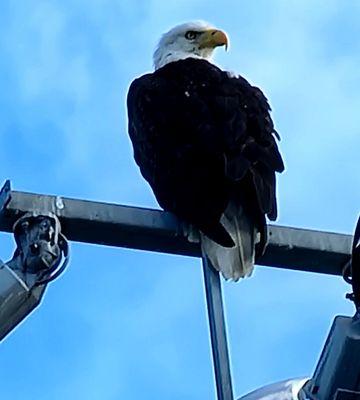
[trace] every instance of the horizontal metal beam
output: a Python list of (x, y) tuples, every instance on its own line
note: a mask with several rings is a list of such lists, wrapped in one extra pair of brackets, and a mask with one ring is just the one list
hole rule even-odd
[[(163, 211), (96, 202), (20, 192), (10, 191), (11, 198), (0, 218), (0, 230), (10, 232), (15, 221), (26, 212), (36, 212), (41, 213), (52, 212), (59, 217), (63, 231), (69, 240), (97, 244), (200, 257), (201, 253), (199, 244), (189, 243), (183, 235), (180, 223), (172, 214)], [(341, 274), (344, 266), (349, 260), (352, 236), (342, 234), (270, 225), (269, 230), (269, 242), (266, 252), (257, 264), (269, 266), (330, 274)]]

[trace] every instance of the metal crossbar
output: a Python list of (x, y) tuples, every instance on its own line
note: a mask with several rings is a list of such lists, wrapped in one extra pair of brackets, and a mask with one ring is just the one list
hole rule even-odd
[[(181, 223), (172, 214), (157, 210), (52, 196), (11, 191), (8, 182), (0, 193), (7, 205), (0, 214), (0, 231), (11, 232), (13, 224), (24, 214), (28, 212), (39, 214), (53, 213), (59, 218), (63, 232), (69, 240), (104, 245), (200, 257), (202, 256), (199, 244), (191, 243), (183, 236)], [(269, 229), (269, 243), (264, 256), (258, 261), (260, 265), (329, 274), (341, 275), (345, 265), (349, 262), (352, 236), (341, 234), (271, 225)], [(207, 258), (203, 257), (204, 278), (214, 369), (218, 400), (233, 400), (233, 395), (228, 346), (226, 336), (226, 329), (219, 272), (215, 271)]]
[[(58, 216), (64, 233), (69, 240), (88, 243), (121, 247), (175, 254), (202, 257), (199, 244), (188, 242), (182, 233), (181, 224), (172, 214), (158, 210), (149, 209), (97, 202), (21, 192), (11, 191), (11, 199), (0, 221), (0, 231), (11, 232), (13, 224), (22, 215), (27, 212), (51, 212)], [(269, 242), (264, 256), (258, 261), (259, 265), (330, 274), (341, 275), (344, 266), (349, 260), (352, 239), (352, 235), (325, 232), (273, 225), (269, 225)]]

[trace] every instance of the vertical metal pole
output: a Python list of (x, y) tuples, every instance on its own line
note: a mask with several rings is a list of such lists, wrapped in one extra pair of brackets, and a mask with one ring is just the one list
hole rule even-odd
[(213, 267), (207, 257), (203, 255), (202, 259), (203, 265), (204, 280), (210, 331), (214, 370), (216, 383), (217, 395), (217, 400), (233, 400), (233, 393), (230, 368), (229, 354), (226, 334), (226, 330), (223, 303), (222, 297), (221, 284), (219, 273)]

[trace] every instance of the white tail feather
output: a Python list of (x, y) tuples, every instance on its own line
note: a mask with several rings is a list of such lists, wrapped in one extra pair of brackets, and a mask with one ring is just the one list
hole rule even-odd
[(232, 202), (230, 202), (221, 219), (221, 222), (234, 241), (235, 246), (231, 248), (224, 247), (216, 243), (203, 234), (201, 234), (201, 242), (202, 250), (210, 260), (213, 266), (223, 275), (225, 279), (230, 279), (237, 281), (241, 278), (250, 276), (254, 268), (255, 254), (255, 245), (258, 232), (251, 218), (247, 216), (242, 207)]

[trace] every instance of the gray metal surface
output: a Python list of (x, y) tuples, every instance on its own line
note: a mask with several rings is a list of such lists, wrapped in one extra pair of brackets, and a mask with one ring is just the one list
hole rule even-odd
[(360, 398), (360, 392), (356, 392), (345, 390), (338, 390), (334, 399), (335, 400), (359, 400)]
[[(14, 271), (0, 260), (0, 341), (22, 321), (40, 302), (44, 293), (46, 286), (42, 285), (35, 287), (26, 281), (19, 271)], [(31, 275), (27, 276), (31, 279)]]
[[(12, 191), (10, 200), (3, 215), (0, 219), (0, 230), (10, 232), (13, 224), (20, 216), (26, 212), (36, 211), (40, 213), (52, 212), (59, 217), (65, 235), (70, 240), (105, 245), (124, 247), (190, 256), (201, 256), (200, 245), (193, 243), (189, 243), (181, 232), (181, 227), (177, 219), (172, 215), (162, 211), (104, 203), (72, 199)], [(264, 255), (257, 263), (261, 265), (330, 274), (341, 274), (344, 264), (349, 261), (352, 236), (348, 235), (279, 226), (269, 226), (269, 244)]]
[(207, 257), (203, 257), (203, 268), (206, 297), (209, 323), (214, 370), (218, 400), (233, 400), (233, 394), (228, 347), (226, 334), (226, 330), (223, 303), (220, 278), (219, 274), (212, 266)]
[(354, 318), (339, 316), (335, 318), (324, 348), (316, 368), (313, 378), (304, 386), (304, 391), (309, 399), (314, 400), (332, 400), (349, 399), (354, 395), (358, 395), (354, 398), (360, 399), (360, 321), (359, 316)]

